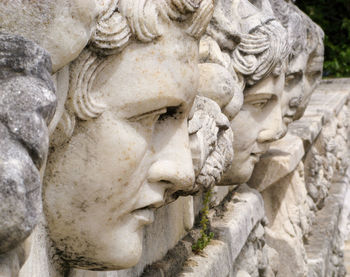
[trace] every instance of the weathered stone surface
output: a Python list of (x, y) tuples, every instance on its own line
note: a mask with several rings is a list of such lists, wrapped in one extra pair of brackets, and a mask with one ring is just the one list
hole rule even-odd
[(20, 246), (18, 247), (13, 249), (4, 254), (0, 255), (0, 276), (5, 277), (10, 277), (17, 276), (25, 260), (25, 253), (24, 249)]
[[(320, 228), (312, 225), (319, 210), (323, 211), (332, 184), (336, 175), (343, 176), (349, 164), (348, 159), (348, 138), (347, 123), (348, 109), (346, 103), (348, 96), (347, 90), (339, 91), (334, 87), (330, 90), (322, 84), (315, 92), (303, 117), (290, 125), (290, 130), (302, 138), (306, 149), (306, 154), (302, 157), (305, 163), (305, 169), (301, 167), (282, 178), (262, 193), (264, 199), (266, 214), (269, 220), (266, 236), (267, 243), (278, 251), (280, 256), (281, 266), (278, 272), (278, 276), (305, 276), (308, 272), (308, 255), (305, 249), (305, 242), (314, 231)], [(341, 253), (339, 246), (339, 239), (334, 240), (330, 239), (328, 246), (323, 248), (329, 251), (335, 251), (331, 259), (326, 261), (322, 258), (317, 261), (321, 263), (314, 267), (321, 271), (311, 276), (322, 276), (322, 266), (329, 265), (336, 274), (342, 274)], [(303, 126), (305, 132), (296, 132), (295, 126)], [(334, 217), (340, 219), (336, 211)], [(319, 236), (316, 240), (323, 240)], [(329, 272), (325, 276), (331, 276)], [(329, 220), (324, 221), (331, 224)], [(328, 210), (328, 214), (333, 213)]]
[(234, 263), (241, 251), (249, 235), (253, 229), (264, 217), (264, 212), (262, 199), (258, 192), (252, 189), (249, 189), (246, 185), (242, 185), (234, 194), (231, 200), (226, 203), (222, 215), (221, 213), (212, 219), (211, 225), (217, 239), (210, 243), (204, 250), (203, 255), (196, 255), (189, 258), (182, 272), (179, 276), (231, 276), (234, 268)]
[(289, 129), (290, 133), (300, 137), (304, 143), (305, 149), (306, 151), (317, 137), (321, 130), (322, 126), (328, 122), (334, 115), (338, 114), (341, 108), (342, 108), (349, 97), (348, 95), (348, 91), (344, 90), (339, 90), (335, 91), (331, 89), (327, 89), (328, 84), (322, 83), (316, 90), (312, 95), (307, 109), (306, 110), (303, 118), (290, 124)]
[(262, 192), (265, 205), (265, 209), (268, 220), (266, 231), (266, 241), (268, 245), (276, 250), (279, 254), (280, 261), (277, 276), (293, 277), (306, 275), (307, 270), (306, 263), (306, 259), (303, 241), (304, 237), (310, 230), (311, 218), (311, 212), (307, 200), (307, 192), (305, 186), (304, 174), (303, 173), (304, 169), (301, 162), (296, 169)]
[[(319, 209), (323, 204), (323, 202), (328, 193), (329, 188), (332, 182), (334, 174), (344, 174), (349, 164), (349, 153), (341, 149), (347, 149), (348, 145), (346, 135), (344, 135), (344, 127), (338, 124), (338, 118), (333, 117), (333, 119), (327, 122), (318, 138), (314, 143), (307, 155), (305, 157), (305, 179), (308, 191), (310, 196), (318, 207)], [(339, 116), (343, 116), (342, 112)]]
[(345, 197), (349, 189), (349, 180), (347, 175), (345, 179), (337, 181), (331, 185), (330, 196), (325, 201), (325, 205), (323, 209), (316, 213), (316, 219), (312, 227), (312, 231), (306, 244), (306, 248), (308, 260), (308, 277), (345, 276), (346, 272), (343, 263), (343, 255), (342, 250), (344, 242), (344, 235), (339, 227), (341, 223), (341, 215), (344, 204), (344, 200), (349, 200)]
[(252, 177), (248, 182), (249, 186), (254, 188), (261, 192), (279, 180), (287, 175), (295, 169), (303, 157), (304, 153), (304, 150), (302, 142), (300, 138), (291, 134), (287, 134), (285, 137), (271, 144), (268, 152), (262, 156), (259, 162), (254, 169)]
[[(95, 276), (102, 277), (157, 276), (220, 276), (220, 274), (230, 273), (233, 269), (234, 257), (238, 256), (245, 242), (251, 231), (263, 218), (262, 199), (256, 191), (244, 186), (228, 200), (222, 211), (218, 207), (218, 215), (212, 217), (212, 227), (216, 226), (213, 231), (223, 235), (218, 235), (217, 239), (213, 240), (208, 247), (204, 249), (204, 256), (193, 255), (191, 247), (192, 243), (199, 238), (199, 231), (197, 228), (184, 238), (171, 250), (167, 254), (163, 259), (154, 263), (145, 269), (146, 271), (142, 273), (143, 268), (146, 266), (142, 263), (133, 269), (106, 273), (96, 273), (85, 271), (74, 271), (72, 276), (77, 277), (90, 277)], [(158, 237), (156, 246), (147, 243), (148, 239), (150, 243), (155, 242), (154, 237), (149, 239), (149, 230), (146, 230), (147, 237), (146, 238), (147, 251), (165, 249), (164, 242), (160, 237), (159, 230), (160, 225), (148, 227), (154, 231), (154, 235)], [(173, 235), (164, 234), (164, 239)], [(159, 253), (153, 253), (153, 256), (159, 256)], [(229, 249), (229, 245), (234, 246), (234, 249)], [(147, 260), (146, 254), (143, 262)], [(261, 232), (261, 228), (259, 228), (259, 235)]]
[(190, 144), (195, 174), (196, 178), (194, 191), (197, 191), (201, 189), (210, 189), (220, 182), (223, 174), (231, 165), (233, 158), (233, 133), (230, 127), (230, 123), (226, 116), (222, 113), (219, 105), (211, 99), (201, 96), (196, 96), (192, 109), (189, 116), (188, 128), (190, 137)]
[[(323, 31), (289, 1), (277, 0), (247, 1), (217, 0), (141, 0), (75, 1), (54, 0), (41, 3), (24, 3), (17, 9), (20, 2), (0, 2), (0, 29), (11, 33), (2, 43), (15, 52), (14, 59), (0, 58), (3, 79), (2, 88), (12, 93), (0, 94), (0, 169), (0, 182), (0, 208), (9, 209), (0, 215), (0, 227), (10, 213), (24, 222), (25, 231), (12, 229), (11, 236), (16, 238), (20, 232), (26, 235), (13, 243), (0, 235), (0, 248), (10, 249), (31, 231), (41, 209), (40, 171), (46, 176), (43, 196), (45, 213), (35, 231), (26, 242), (31, 247), (18, 248), (0, 256), (0, 274), (16, 275), (29, 252), (29, 257), (18, 276), (123, 277), (147, 276), (304, 277), (308, 274), (342, 275), (341, 242), (346, 225), (348, 212), (340, 203), (329, 208), (336, 178), (344, 176), (349, 164), (349, 82), (325, 82), (312, 94), (322, 75), (323, 49)], [(216, 236), (200, 255), (194, 255), (190, 248), (201, 232), (193, 222), (202, 207), (202, 195), (174, 199), (203, 189), (212, 189), (210, 227)], [(58, 95), (58, 109), (48, 130), (46, 126), (51, 118), (55, 100), (45, 52), (23, 53), (23, 45), (14, 34), (21, 34), (43, 46), (52, 57), (54, 69)], [(328, 228), (335, 237), (321, 242), (317, 232), (321, 225)], [(44, 174), (49, 132), (52, 136), (47, 167)], [(214, 188), (228, 169), (220, 185), (230, 185)], [(308, 240), (313, 251), (304, 251)], [(281, 140), (290, 122), (288, 135)], [(27, 9), (21, 21), (18, 14)], [(197, 94), (199, 99), (189, 111)], [(318, 245), (324, 248), (316, 255)], [(317, 225), (321, 218), (328, 222)], [(22, 58), (27, 54), (34, 59)]]
[(41, 183), (39, 171), (45, 161), (48, 150), (48, 132), (46, 124), (52, 119), (56, 103), (55, 90), (50, 75), (51, 63), (47, 52), (34, 43), (21, 37), (0, 33), (0, 155), (0, 253), (3, 253), (15, 247), (28, 236), (36, 224), (41, 211)]
[[(67, 272), (72, 268), (100, 270), (113, 270), (133, 267), (141, 257), (144, 226), (153, 223), (155, 210), (174, 200), (178, 191), (185, 192), (193, 189), (194, 175), (189, 143), (187, 124), (188, 115), (198, 87), (198, 40), (210, 20), (213, 9), (213, 1), (175, 3), (148, 1), (146, 6), (140, 6), (129, 1), (108, 1), (108, 6), (99, 17), (95, 39), (70, 66), (69, 88), (62, 117), (65, 139), (53, 142), (45, 171), (43, 197), (48, 238), (57, 260), (48, 260), (49, 264), (59, 262), (64, 265)], [(172, 215), (167, 214), (171, 209), (158, 210), (162, 220), (147, 231), (151, 241), (155, 241), (161, 228), (175, 224), (164, 233), (164, 240), (159, 239), (159, 246), (155, 242), (149, 248), (146, 240), (143, 262), (136, 271), (163, 255), (180, 239), (193, 223), (193, 208), (180, 200)], [(141, 7), (148, 16), (138, 14)], [(64, 273), (57, 272), (58, 277)]]
[(103, 11), (109, 8), (113, 9), (113, 1), (77, 0), (72, 1), (58, 0), (47, 0), (38, 2), (14, 1), (0, 1), (0, 32), (4, 32), (22, 36), (36, 43), (46, 50), (50, 54), (53, 65), (53, 71), (55, 72), (76, 58), (90, 40), (95, 41), (92, 37), (95, 33), (97, 21)]
[(304, 146), (305, 151), (307, 151), (314, 140), (316, 139), (320, 132), (322, 128), (322, 115), (316, 115), (318, 116), (314, 116), (304, 117), (299, 120), (294, 122), (289, 125), (289, 131), (290, 133), (299, 137), (303, 140)]
[(272, 248), (267, 245), (265, 241), (265, 232), (264, 228), (262, 224), (258, 223), (256, 227), (252, 231), (247, 241), (240, 254), (236, 260), (233, 268), (233, 272), (232, 276), (236, 277), (243, 276), (259, 277), (262, 276), (271, 277), (276, 276), (278, 271), (278, 267), (280, 262), (278, 253)]

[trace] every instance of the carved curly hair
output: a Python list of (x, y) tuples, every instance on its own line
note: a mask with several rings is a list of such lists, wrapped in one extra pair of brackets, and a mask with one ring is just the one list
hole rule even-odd
[(240, 42), (232, 53), (232, 59), (233, 65), (237, 73), (242, 74), (245, 78), (246, 84), (250, 85), (254, 85), (260, 80), (264, 78), (274, 71), (282, 66), (282, 64), (289, 54), (290, 49), (287, 36), (287, 32), (283, 26), (276, 20), (271, 20), (251, 30), (249, 34), (242, 34), (240, 38)]

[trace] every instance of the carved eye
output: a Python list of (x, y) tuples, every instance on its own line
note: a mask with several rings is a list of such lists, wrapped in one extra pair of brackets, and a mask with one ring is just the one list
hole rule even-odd
[(294, 74), (289, 74), (291, 75), (287, 75), (285, 79), (285, 82), (288, 83), (294, 80), (295, 78)]
[(311, 84), (312, 84), (318, 79), (320, 79), (322, 74), (321, 71), (314, 71), (312, 72), (307, 72), (306, 75), (307, 78), (310, 83)]
[(150, 120), (154, 121), (158, 120), (161, 115), (166, 113), (167, 112), (167, 108), (161, 108), (163, 109), (159, 109), (151, 111), (138, 115), (134, 116), (129, 118), (130, 121), (134, 122), (146, 120), (150, 119)]
[(256, 109), (260, 109), (258, 110), (264, 109), (267, 104), (273, 99), (274, 95), (266, 93), (262, 93), (260, 94), (256, 94), (246, 95), (245, 99), (244, 100), (244, 105), (247, 105), (252, 106)]
[(262, 109), (266, 106), (269, 101), (269, 99), (261, 99), (261, 100), (250, 102), (249, 104), (253, 106), (258, 109)]
[(176, 119), (178, 117), (182, 114), (182, 106), (180, 105), (178, 106), (170, 106), (166, 108), (166, 111), (159, 116), (158, 121), (162, 121), (167, 119), (172, 118)]
[(298, 84), (301, 80), (302, 78), (302, 74), (304, 74), (301, 71), (292, 73), (286, 75), (285, 80), (285, 87), (289, 88), (294, 86)]

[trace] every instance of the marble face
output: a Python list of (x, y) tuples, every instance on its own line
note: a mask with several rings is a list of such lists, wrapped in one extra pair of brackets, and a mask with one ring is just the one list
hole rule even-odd
[[(282, 121), (282, 96), (284, 84), (284, 72), (281, 66), (288, 54), (287, 33), (283, 27), (276, 19), (269, 1), (264, 0), (258, 1), (243, 0), (237, 1), (230, 1), (220, 0), (214, 13), (214, 19), (208, 27), (207, 34), (217, 42), (218, 48), (212, 43), (205, 44), (208, 39), (202, 43), (203, 62), (210, 62), (222, 65), (228, 70), (232, 82), (218, 81), (214, 78), (204, 79), (209, 76), (207, 67), (203, 79), (209, 83), (212, 79), (219, 84), (224, 83), (226, 88), (229, 83), (234, 83), (235, 89), (231, 89), (235, 95), (244, 95), (244, 101), (238, 101), (240, 97), (232, 97), (237, 99), (232, 106), (234, 111), (239, 111), (230, 113), (231, 102), (223, 107), (220, 102), (224, 100), (221, 86), (207, 85), (204, 81), (204, 96), (208, 96), (220, 105), (224, 114), (229, 118), (234, 136), (233, 144), (234, 156), (230, 169), (226, 172), (220, 185), (237, 185), (248, 181), (252, 173), (254, 166), (258, 161), (261, 155), (266, 152), (270, 142), (279, 139), (285, 132), (286, 128)], [(228, 51), (228, 49), (232, 51), (229, 56), (229, 62), (219, 58), (224, 55), (219, 51)], [(207, 89), (213, 89), (208, 94)], [(225, 75), (220, 73), (221, 78)], [(239, 24), (228, 23), (234, 22)]]
[(304, 75), (303, 76), (302, 87), (303, 85), (303, 95), (297, 108), (294, 118), (295, 120), (300, 118), (303, 114), (309, 102), (312, 93), (318, 84), (322, 77), (324, 57), (324, 51), (323, 44), (321, 44), (315, 49), (317, 50), (308, 57)]
[(288, 70), (286, 74), (284, 91), (282, 99), (282, 104), (283, 122), (287, 125), (295, 120), (295, 116), (299, 105), (300, 105), (305, 93), (305, 72), (307, 60), (307, 55), (304, 51), (289, 63)]
[(245, 89), (244, 94), (244, 102), (242, 108), (231, 122), (231, 127), (234, 133), (234, 140), (233, 144), (234, 150), (234, 158), (231, 166), (224, 176), (223, 180), (223, 184), (241, 184), (247, 182), (251, 176), (255, 165), (259, 160), (261, 155), (267, 151), (270, 142), (277, 140), (285, 134), (285, 127), (282, 121), (281, 103), (284, 85), (284, 73), (277, 76), (271, 74), (255, 85)]
[(317, 52), (309, 56), (304, 51), (294, 59), (293, 59), (289, 65), (288, 71), (286, 75), (285, 86), (282, 101), (282, 106), (283, 120), (286, 125), (293, 121), (298, 119), (302, 116), (309, 101), (312, 93), (322, 76), (323, 64), (323, 51), (319, 54)]
[(106, 7), (112, 1), (90, 0), (59, 0), (37, 1), (24, 1), (22, 0), (15, 3), (9, 3), (13, 1), (3, 1), (0, 5), (0, 18), (3, 23), (0, 29), (8, 33), (21, 35), (28, 39), (33, 40), (49, 52), (52, 60), (53, 71), (56, 71), (77, 57), (88, 42), (93, 32), (97, 17)]
[(194, 175), (187, 131), (187, 117), (197, 90), (199, 74), (197, 69), (198, 57), (198, 43), (177, 26), (164, 26), (164, 35), (154, 42), (145, 44), (133, 42), (119, 55), (109, 57), (106, 65), (93, 84), (94, 98), (105, 106), (105, 111), (96, 119), (85, 121), (78, 121), (72, 137), (68, 143), (53, 150), (49, 157), (44, 184), (44, 210), (46, 215), (50, 237), (64, 260), (74, 267), (89, 269), (110, 270), (130, 267), (138, 263), (142, 250), (143, 226), (152, 223), (155, 209), (165, 204), (177, 190), (187, 191), (193, 187)]

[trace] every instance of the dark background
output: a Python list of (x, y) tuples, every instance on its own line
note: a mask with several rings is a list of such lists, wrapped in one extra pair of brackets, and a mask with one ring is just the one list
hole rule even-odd
[(324, 77), (350, 77), (350, 0), (298, 0), (294, 3), (308, 15), (311, 17), (314, 22), (321, 26), (325, 33), (325, 54), (324, 73)]

